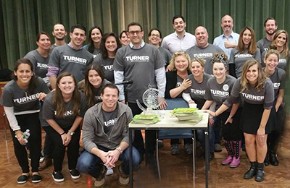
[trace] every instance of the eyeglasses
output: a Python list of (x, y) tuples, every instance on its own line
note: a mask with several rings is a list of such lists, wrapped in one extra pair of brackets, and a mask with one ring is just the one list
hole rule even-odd
[(141, 33), (143, 31), (129, 31), (128, 33), (132, 35), (137, 34), (137, 35)]

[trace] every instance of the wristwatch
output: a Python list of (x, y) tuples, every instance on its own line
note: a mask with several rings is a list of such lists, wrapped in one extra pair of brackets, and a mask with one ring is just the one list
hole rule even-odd
[(69, 131), (69, 133), (72, 137), (73, 136), (75, 132), (71, 131), (73, 132)]

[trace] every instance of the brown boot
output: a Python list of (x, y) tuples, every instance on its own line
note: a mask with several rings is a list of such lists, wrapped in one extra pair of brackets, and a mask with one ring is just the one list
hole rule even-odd
[(45, 157), (43, 162), (39, 164), (39, 171), (41, 171), (48, 167), (52, 165), (52, 159), (50, 158)]

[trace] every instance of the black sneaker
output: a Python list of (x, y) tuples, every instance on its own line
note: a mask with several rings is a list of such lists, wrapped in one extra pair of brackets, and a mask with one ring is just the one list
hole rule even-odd
[(73, 169), (69, 171), (72, 179), (74, 180), (80, 178), (80, 174), (78, 170), (74, 169)]
[(37, 183), (41, 182), (42, 178), (39, 174), (35, 174), (33, 175), (32, 176), (32, 183)]
[(27, 176), (29, 175), (22, 175), (18, 177), (17, 182), (18, 184), (22, 184), (26, 183), (29, 177)]
[(63, 182), (64, 181), (64, 177), (62, 173), (60, 172), (55, 172), (55, 170), (52, 174), (52, 176), (55, 182)]

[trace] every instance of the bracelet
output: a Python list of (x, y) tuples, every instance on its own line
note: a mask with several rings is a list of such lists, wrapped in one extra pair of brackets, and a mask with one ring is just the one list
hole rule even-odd
[(120, 147), (117, 147), (116, 150), (119, 151), (119, 152), (121, 155), (123, 151), (122, 150)]
[(67, 134), (64, 132), (59, 135), (62, 135)]

